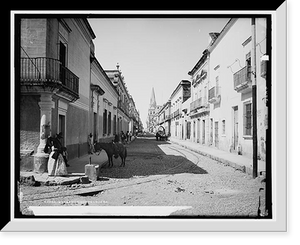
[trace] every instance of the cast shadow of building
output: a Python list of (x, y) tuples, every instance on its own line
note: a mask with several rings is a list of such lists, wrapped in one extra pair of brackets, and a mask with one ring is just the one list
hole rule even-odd
[(157, 141), (151, 138), (149, 139), (138, 139), (134, 142), (127, 146), (128, 155), (125, 167), (119, 167), (122, 160), (118, 159), (114, 159), (114, 164), (113, 168), (102, 168), (100, 172), (100, 176), (104, 177), (113, 178), (130, 178), (136, 176), (170, 175), (181, 174), (185, 173), (192, 174), (207, 174), (206, 170), (201, 168), (191, 161), (187, 159), (182, 155), (168, 155), (162, 151), (159, 145), (170, 144), (169, 142), (163, 141)]

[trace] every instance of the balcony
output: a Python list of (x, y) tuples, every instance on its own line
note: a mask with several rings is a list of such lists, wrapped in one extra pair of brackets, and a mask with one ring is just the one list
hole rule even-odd
[(128, 104), (127, 104), (120, 100), (118, 100), (118, 108), (122, 110), (125, 114), (129, 116), (129, 108)]
[(171, 115), (166, 115), (165, 119), (166, 121), (171, 119)]
[(251, 68), (250, 66), (246, 66), (240, 70), (233, 75), (234, 77), (234, 90), (236, 90), (238, 92), (245, 93), (250, 92), (252, 87), (251, 74)]
[(212, 87), (210, 90), (209, 88), (208, 102), (214, 104), (220, 103), (221, 99), (220, 88), (219, 86), (216, 86)]
[(207, 72), (206, 70), (202, 70), (201, 73), (196, 76), (192, 82), (192, 85), (195, 87), (197, 84), (202, 82), (207, 76)]
[(266, 80), (267, 68), (267, 61), (266, 60), (262, 60), (261, 63), (261, 67), (260, 65), (261, 69), (261, 77), (265, 78)]
[(193, 117), (199, 116), (199, 115), (207, 113), (210, 111), (210, 107), (205, 96), (202, 101), (202, 97), (196, 100), (192, 102), (191, 101), (190, 108), (190, 116)]
[(179, 109), (177, 109), (174, 113), (174, 118), (178, 117), (180, 114), (179, 113)]
[(73, 73), (68, 69), (62, 65), (60, 61), (55, 59), (43, 57), (39, 57), (35, 58), (21, 58), (20, 63), (20, 79), (21, 91), (26, 93), (27, 92), (31, 93), (34, 92), (49, 92), (56, 93), (62, 96), (68, 100), (72, 102), (79, 98), (79, 78)]
[(190, 110), (191, 112), (198, 109), (202, 106), (202, 98), (203, 97), (199, 98), (194, 101), (190, 103)]

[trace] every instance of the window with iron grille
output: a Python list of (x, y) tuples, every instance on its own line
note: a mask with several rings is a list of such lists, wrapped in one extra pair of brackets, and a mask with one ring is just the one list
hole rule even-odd
[(247, 136), (252, 136), (252, 103), (250, 102), (244, 104), (244, 135)]
[(107, 110), (105, 109), (103, 113), (103, 134), (106, 134), (107, 132)]
[(113, 134), (116, 134), (116, 128), (117, 122), (116, 115), (114, 115), (113, 120)]
[(108, 115), (108, 135), (112, 134), (111, 133), (111, 112), (109, 112)]
[(186, 133), (187, 140), (188, 139), (190, 139), (191, 127), (191, 122), (187, 122)]

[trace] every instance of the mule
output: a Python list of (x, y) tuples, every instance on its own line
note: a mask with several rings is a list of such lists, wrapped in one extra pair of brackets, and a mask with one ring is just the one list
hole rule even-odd
[(113, 167), (113, 161), (112, 157), (114, 154), (117, 159), (117, 153), (115, 143), (111, 142), (110, 143), (106, 143), (96, 142), (94, 145), (94, 153), (99, 152), (101, 152), (102, 148), (106, 153), (108, 158), (108, 167)]

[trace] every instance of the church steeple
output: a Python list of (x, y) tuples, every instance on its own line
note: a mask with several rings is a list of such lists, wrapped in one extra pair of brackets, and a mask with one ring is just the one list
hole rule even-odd
[(156, 101), (155, 97), (154, 88), (152, 88), (152, 92), (150, 100), (150, 108), (156, 108)]

